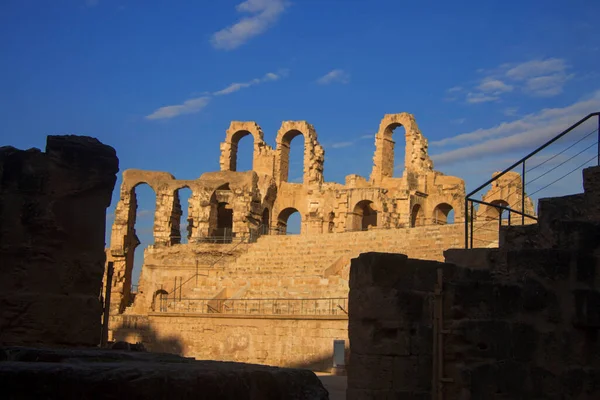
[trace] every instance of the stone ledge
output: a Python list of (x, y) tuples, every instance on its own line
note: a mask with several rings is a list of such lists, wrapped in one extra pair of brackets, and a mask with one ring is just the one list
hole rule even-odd
[(163, 313), (149, 313), (146, 315), (153, 317), (182, 317), (205, 318), (217, 318), (250, 319), (277, 319), (300, 320), (348, 320), (348, 315), (342, 315), (285, 315), (281, 314), (277, 315), (267, 315), (245, 314), (214, 314), (192, 313), (175, 313), (165, 312)]
[(167, 354), (94, 349), (90, 350), (60, 349), (11, 348), (0, 348), (0, 385), (3, 395), (11, 399), (41, 398), (50, 399), (141, 399), (145, 398), (160, 399), (195, 399), (199, 398), (222, 399), (283, 399), (297, 400), (304, 399), (328, 400), (328, 393), (316, 375), (311, 370), (289, 369), (239, 363), (208, 361), (200, 361)]

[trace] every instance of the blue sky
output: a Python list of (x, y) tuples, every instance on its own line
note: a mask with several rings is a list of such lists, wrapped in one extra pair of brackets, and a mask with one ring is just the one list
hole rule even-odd
[[(0, 117), (3, 122), (1, 143), (21, 148), (44, 147), (45, 135), (70, 133), (93, 136), (116, 148), (122, 169), (133, 168), (168, 171), (178, 178), (191, 179), (218, 169), (219, 145), (231, 120), (255, 120), (264, 129), (266, 141), (273, 145), (276, 132), (283, 120), (306, 120), (313, 124), (326, 151), (325, 178), (342, 183), (346, 174), (370, 175), (374, 146), (372, 138), (384, 113), (413, 112), (429, 143), (437, 170), (465, 178), (470, 189), (530, 150), (532, 146), (592, 111), (600, 110), (600, 32), (597, 28), (600, 1), (442, 1), (420, 2), (336, 0), (221, 0), (217, 1), (151, 0), (5, 0), (0, 3)], [(291, 179), (301, 176), (301, 154), (293, 146)], [(141, 188), (140, 212), (151, 209), (151, 195)], [(402, 165), (404, 142), (399, 134), (396, 165)], [(138, 222), (147, 228), (152, 223), (150, 211)], [(249, 139), (243, 140), (241, 153), (252, 148)], [(580, 177), (574, 190), (580, 190)]]

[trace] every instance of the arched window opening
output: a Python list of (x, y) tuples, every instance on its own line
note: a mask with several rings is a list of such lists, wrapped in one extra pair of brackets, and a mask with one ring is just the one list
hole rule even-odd
[(283, 135), (281, 145), (281, 168), (282, 180), (293, 183), (302, 183), (304, 178), (304, 157), (305, 139), (303, 134), (300, 131), (292, 130)]
[(328, 216), (328, 228), (327, 232), (330, 233), (334, 233), (335, 228), (335, 224), (334, 219), (335, 221), (335, 216), (334, 212), (330, 212)]
[(231, 144), (231, 159), (230, 170), (240, 172), (253, 170), (254, 142), (254, 136), (247, 131), (239, 131), (232, 135)]
[(395, 123), (388, 126), (383, 133), (384, 137), (383, 145), (384, 147), (383, 163), (388, 165), (383, 165), (381, 170), (385, 171), (388, 170), (392, 172), (392, 177), (399, 177), (403, 175), (405, 156), (405, 130), (404, 126), (398, 123)]
[[(508, 224), (508, 218), (509, 212), (492, 206), (486, 206), (485, 220), (495, 220), (497, 221), (502, 214), (502, 224)], [(492, 204), (500, 206), (509, 208), (511, 206), (506, 201), (500, 199), (489, 202)]]
[(287, 208), (280, 212), (277, 221), (277, 227), (278, 233), (283, 235), (290, 234), (301, 234), (301, 216), (297, 209), (293, 208)]
[(377, 213), (373, 206), (373, 202), (368, 200), (362, 200), (356, 204), (353, 211), (354, 221), (353, 226), (353, 230), (359, 230), (364, 231), (369, 230), (370, 227), (377, 227)]
[(425, 223), (424, 219), (425, 219), (423, 210), (420, 204), (415, 204), (411, 212), (410, 226), (413, 227), (423, 226)]
[(153, 295), (151, 305), (151, 310), (154, 311), (166, 312), (167, 310), (167, 304), (168, 292), (163, 289), (158, 289)]
[(446, 203), (443, 203), (436, 206), (433, 212), (432, 220), (434, 224), (442, 225), (454, 223), (454, 211), (452, 206)]
[(267, 235), (269, 234), (270, 224), (270, 210), (266, 207), (263, 211), (261, 219), (261, 223), (260, 232), (263, 235)]
[(184, 244), (188, 243), (192, 235), (193, 227), (192, 215), (190, 213), (191, 209), (190, 199), (192, 195), (192, 191), (186, 186), (176, 191), (175, 194), (174, 208), (173, 212), (174, 216), (171, 227), (172, 242), (175, 244), (179, 243)]
[(225, 239), (230, 239), (233, 235), (232, 231), (233, 225), (233, 209), (228, 203), (222, 202), (217, 205), (217, 226), (216, 231), (214, 236), (221, 237)]
[[(134, 234), (128, 238), (129, 242), (126, 247), (136, 250), (127, 252), (125, 279), (125, 288), (129, 288), (130, 292), (136, 293), (141, 272), (144, 261), (144, 251), (150, 245), (154, 244), (154, 226), (156, 203), (156, 195), (153, 189), (147, 183), (139, 183), (131, 189), (131, 206), (135, 213), (132, 217), (133, 231)], [(129, 296), (129, 306), (133, 301), (133, 296)]]

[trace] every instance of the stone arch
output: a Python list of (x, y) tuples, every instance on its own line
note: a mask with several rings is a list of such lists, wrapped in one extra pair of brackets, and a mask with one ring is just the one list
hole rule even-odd
[(284, 121), (278, 132), (276, 140), (276, 179), (280, 182), (288, 182), (289, 176), (289, 165), (290, 143), (297, 136), (302, 135), (304, 139), (303, 176), (303, 184), (319, 184), (323, 182), (323, 173), (324, 151), (317, 139), (317, 135), (313, 126), (305, 121)]
[[(445, 203), (439, 203), (434, 209), (432, 213), (432, 218), (433, 224), (444, 225), (450, 223), (454, 223), (454, 209), (451, 204)], [(448, 220), (450, 216), (450, 221)]]
[(166, 311), (166, 303), (168, 295), (167, 291), (163, 289), (159, 289), (154, 292), (152, 299), (151, 305), (151, 309), (152, 311), (156, 311), (157, 306), (159, 307), (159, 311), (163, 312)]
[(357, 231), (366, 231), (372, 226), (377, 227), (377, 211), (373, 208), (374, 203), (369, 200), (360, 200), (355, 206), (353, 210), (353, 217), (352, 230)]
[(405, 155), (404, 166), (405, 172), (433, 171), (433, 164), (427, 153), (428, 144), (427, 140), (420, 131), (413, 115), (405, 112), (397, 114), (386, 114), (380, 124), (379, 129), (375, 137), (375, 148), (374, 163), (370, 179), (374, 183), (380, 183), (383, 178), (389, 177), (393, 177), (394, 167), (394, 149), (395, 143), (392, 138), (394, 130), (402, 125), (405, 130)]
[(259, 125), (254, 122), (232, 121), (226, 133), (225, 141), (221, 143), (221, 152), (220, 163), (221, 171), (236, 171), (237, 167), (238, 145), (240, 140), (246, 136), (251, 135), (253, 139), (253, 170), (255, 169), (260, 151), (262, 147), (268, 147), (264, 141), (264, 135), (262, 130)]
[(411, 211), (410, 222), (410, 226), (413, 227), (424, 226), (425, 224), (425, 217), (424, 213), (423, 208), (420, 204), (414, 204)]
[[(500, 209), (497, 208), (492, 206), (485, 206), (485, 219), (488, 220), (498, 220), (500, 217)], [(492, 204), (501, 206), (506, 207), (510, 207), (509, 203), (506, 201), (502, 199), (497, 199), (489, 202)], [(507, 217), (507, 212), (502, 212), (503, 217)]]
[[(279, 214), (277, 220), (277, 229), (278, 233), (283, 235), (287, 234), (288, 221), (291, 215), (295, 213), (299, 213), (301, 220), (301, 226), (302, 224), (302, 216), (298, 209), (292, 207), (288, 207), (281, 210)], [(300, 228), (300, 233), (302, 232), (302, 228)]]
[(219, 238), (228, 243), (234, 235), (233, 230), (233, 209), (234, 195), (229, 183), (224, 183), (213, 191), (209, 202), (210, 206), (209, 225), (209, 236)]

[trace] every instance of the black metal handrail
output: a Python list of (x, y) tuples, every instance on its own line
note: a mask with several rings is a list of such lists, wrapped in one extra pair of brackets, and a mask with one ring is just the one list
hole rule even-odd
[[(509, 225), (510, 223), (510, 214), (514, 213), (521, 216), (521, 224), (525, 224), (525, 218), (529, 218), (537, 222), (537, 216), (525, 213), (525, 207), (526, 195), (525, 191), (526, 179), (526, 161), (531, 158), (593, 117), (598, 117), (598, 128), (593, 133), (597, 132), (597, 165), (600, 165), (600, 112), (595, 112), (589, 114), (525, 156), (466, 195), (465, 200), (465, 248), (473, 247), (473, 222), (475, 218), (474, 207), (474, 203), (495, 207), (499, 212), (499, 225), (502, 225), (502, 212), (507, 210)], [(521, 182), (521, 210), (516, 210), (511, 206), (507, 207), (499, 204), (495, 204), (473, 199), (472, 196), (477, 193), (490, 184), (499, 179), (507, 173), (519, 166), (522, 165)]]
[(177, 312), (207, 314), (238, 315), (337, 315), (346, 316), (348, 312), (348, 297), (325, 298), (252, 298), (232, 299), (184, 298), (177, 301), (169, 301), (172, 299), (165, 296), (160, 298), (160, 312)]

